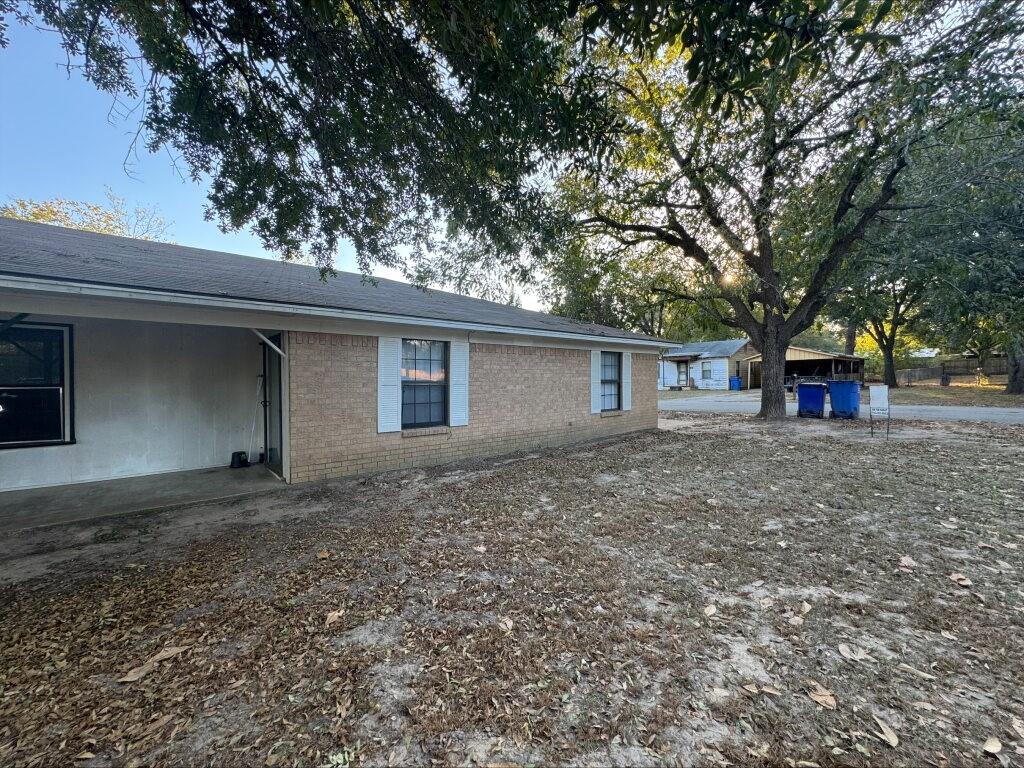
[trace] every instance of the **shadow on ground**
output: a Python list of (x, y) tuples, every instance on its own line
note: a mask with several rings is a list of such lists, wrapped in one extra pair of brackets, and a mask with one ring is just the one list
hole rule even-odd
[(23, 765), (331, 765), (557, 763), (580, 765), (719, 765), (727, 763), (854, 765), (977, 764), (986, 738), (999, 738), (1004, 757), (1023, 745), (1024, 635), (1021, 588), (1024, 431), (1015, 427), (900, 425), (893, 440), (868, 439), (865, 425), (823, 423), (768, 426), (746, 418), (676, 414), (665, 430), (572, 449), (274, 492), (263, 497), (19, 536), (4, 545), (0, 599), (0, 763)]

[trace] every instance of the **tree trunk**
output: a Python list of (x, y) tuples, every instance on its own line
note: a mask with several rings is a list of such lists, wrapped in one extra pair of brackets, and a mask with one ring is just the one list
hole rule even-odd
[(983, 347), (979, 347), (977, 354), (978, 354), (978, 370), (983, 373), (986, 366), (991, 358), (992, 352), (991, 346), (987, 346)]
[(785, 356), (789, 340), (781, 338), (777, 328), (766, 327), (764, 334), (764, 340), (761, 351), (762, 355), (761, 374), (761, 408), (758, 416), (767, 420), (780, 420), (786, 418), (786, 395), (784, 382), (785, 374)]
[(900, 325), (899, 319), (895, 317), (890, 324), (890, 330), (886, 332), (886, 326), (884, 318), (871, 318), (868, 333), (875, 342), (883, 356), (883, 382), (893, 389), (899, 386), (896, 375), (894, 356)]
[(845, 331), (845, 340), (844, 353), (851, 356), (855, 354), (857, 330), (856, 324), (851, 320), (847, 325)]
[(896, 375), (896, 371), (894, 357), (894, 344), (890, 345), (884, 343), (879, 345), (883, 356), (884, 365), (883, 376), (883, 382), (892, 388), (896, 388), (899, 386)]
[(1008, 379), (1005, 391), (1008, 394), (1024, 394), (1024, 335), (1018, 335), (1010, 338), (1006, 348), (1008, 367)]

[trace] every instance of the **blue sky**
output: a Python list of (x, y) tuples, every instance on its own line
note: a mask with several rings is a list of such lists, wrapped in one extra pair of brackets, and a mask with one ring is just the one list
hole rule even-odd
[[(10, 198), (45, 199), (59, 197), (103, 204), (107, 186), (131, 208), (138, 206), (157, 209), (169, 224), (169, 238), (180, 244), (273, 258), (249, 231), (222, 233), (215, 222), (205, 220), (206, 185), (193, 182), (183, 161), (176, 162), (166, 150), (152, 155), (141, 145), (135, 154), (127, 157), (137, 126), (138, 114), (129, 115), (114, 99), (85, 81), (77, 71), (67, 72), (64, 53), (55, 34), (15, 23), (10, 28), (10, 46), (0, 50), (0, 201), (8, 202)], [(356, 271), (353, 255), (348, 248), (336, 258), (336, 267)]]

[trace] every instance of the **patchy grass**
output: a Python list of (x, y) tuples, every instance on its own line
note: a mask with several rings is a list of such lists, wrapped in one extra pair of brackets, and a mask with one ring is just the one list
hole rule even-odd
[(680, 390), (662, 390), (658, 392), (658, 397), (663, 400), (678, 399), (711, 395), (718, 394), (726, 394), (727, 390), (705, 390), (684, 388)]
[[(981, 746), (993, 736), (1010, 762), (1024, 745), (1024, 554), (1024, 428), (895, 423), (892, 440), (869, 439), (863, 424), (791, 421), (777, 427), (741, 417), (675, 415), (664, 430), (574, 449), (281, 491), (265, 499), (210, 506), (209, 515), (230, 518), (234, 529), (165, 544), (176, 513), (19, 536), (0, 574), (10, 579), (45, 555), (53, 572), (0, 590), (0, 763), (7, 765), (327, 765), (561, 763), (580, 765), (797, 765), (996, 765)], [(293, 519), (266, 522), (266, 509), (288, 509)], [(56, 546), (78, 559), (54, 561)]]
[(1024, 395), (1010, 395), (1005, 392), (1006, 380), (1004, 375), (1001, 382), (994, 376), (988, 384), (977, 384), (975, 378), (955, 380), (948, 386), (942, 387), (936, 382), (921, 382), (909, 387), (903, 386), (891, 391), (891, 400), (892, 404), (1010, 407), (1024, 408)]

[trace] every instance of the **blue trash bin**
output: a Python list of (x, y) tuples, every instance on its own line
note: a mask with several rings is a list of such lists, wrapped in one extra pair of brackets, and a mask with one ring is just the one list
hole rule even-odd
[(860, 381), (828, 380), (828, 386), (831, 411), (830, 418), (858, 419), (860, 407)]
[(826, 387), (824, 383), (814, 382), (801, 382), (797, 387), (798, 417), (805, 417), (824, 418), (825, 396)]
[(733, 391), (739, 391), (741, 388), (741, 376), (731, 376), (729, 379), (729, 389)]

